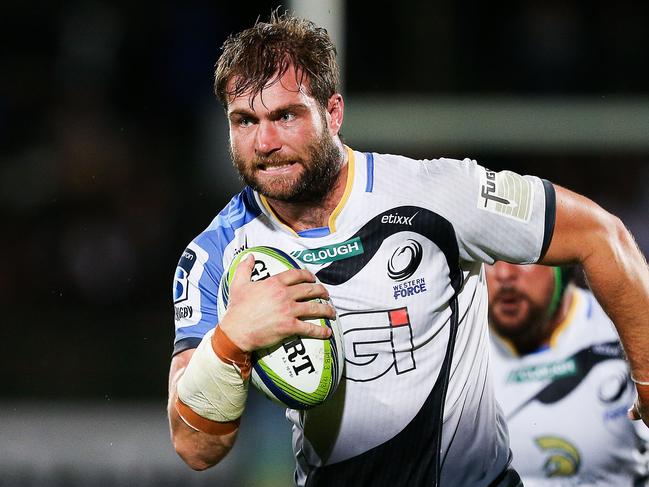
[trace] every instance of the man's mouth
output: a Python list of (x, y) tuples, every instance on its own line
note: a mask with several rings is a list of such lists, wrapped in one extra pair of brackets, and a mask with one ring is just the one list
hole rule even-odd
[(259, 164), (258, 167), (260, 170), (268, 172), (280, 172), (289, 168), (296, 163), (289, 161), (287, 162), (277, 163)]
[(521, 304), (524, 301), (522, 296), (518, 293), (511, 293), (501, 293), (496, 296), (496, 301), (501, 307), (503, 311), (515, 311)]

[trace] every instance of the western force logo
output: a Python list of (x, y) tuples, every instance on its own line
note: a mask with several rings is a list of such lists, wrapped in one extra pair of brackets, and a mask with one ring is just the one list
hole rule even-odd
[(628, 386), (628, 380), (626, 374), (620, 371), (619, 373), (610, 375), (599, 386), (597, 395), (600, 400), (605, 403), (615, 403), (622, 398)]
[(548, 454), (548, 456), (543, 467), (546, 477), (564, 477), (573, 476), (578, 473), (581, 462), (580, 454), (576, 447), (566, 440), (558, 437), (547, 436), (536, 438), (535, 441), (540, 450)]
[(359, 255), (364, 252), (363, 246), (360, 238), (357, 237), (341, 243), (324, 246), (319, 248), (296, 251), (291, 252), (291, 255), (301, 261), (308, 264), (323, 264)]
[(174, 282), (174, 303), (178, 303), (184, 301), (188, 298), (188, 277), (196, 261), (196, 253), (192, 250), (188, 248), (183, 253), (177, 267)]
[(480, 189), (478, 195), (477, 208), (529, 223), (533, 205), (534, 194), (531, 181), (511, 171), (494, 172), (488, 169), (483, 169), (480, 173)]
[(384, 215), (381, 219), (381, 223), (386, 224), (398, 224), (403, 225), (412, 226), (412, 222), (419, 212), (412, 215), (400, 215), (395, 212), (395, 214)]
[(425, 279), (423, 278), (419, 278), (414, 280), (403, 283), (393, 286), (393, 296), (395, 300), (406, 297), (415, 295), (427, 291)]
[(415, 272), (421, 263), (423, 255), (423, 250), (421, 244), (417, 241), (409, 238), (406, 243), (398, 247), (394, 252), (390, 258), (387, 265), (388, 275), (393, 281), (403, 281), (411, 277)]

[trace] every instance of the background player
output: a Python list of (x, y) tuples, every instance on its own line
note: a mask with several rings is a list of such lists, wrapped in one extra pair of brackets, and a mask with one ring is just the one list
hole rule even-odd
[[(245, 404), (251, 352), (293, 335), (321, 336), (322, 328), (307, 325), (300, 317), (333, 315), (330, 307), (306, 305), (304, 299), (331, 294), (346, 334), (346, 376), (332, 401), (307, 413), (288, 412), (293, 424), (298, 486), (346, 484), (391, 485), (518, 486), (518, 475), (509, 468), (508, 443), (488, 377), (487, 299), (481, 264), (502, 260), (547, 263), (581, 262), (622, 336), (637, 380), (649, 380), (649, 274), (643, 258), (621, 222), (585, 198), (534, 177), (487, 170), (474, 162), (443, 159), (414, 161), (405, 157), (357, 152), (343, 145), (340, 136), (345, 104), (339, 92), (335, 49), (325, 31), (306, 21), (283, 16), (239, 33), (227, 42), (216, 69), (216, 90), (228, 114), (232, 157), (247, 186), (189, 246), (179, 265), (176, 300), (197, 311), (177, 323), (175, 354), (171, 364), (169, 415), (175, 449), (190, 465), (201, 470), (219, 462), (231, 449)], [(340, 261), (312, 264), (307, 271), (290, 271), (258, 283), (249, 282), (253, 262), (241, 264), (230, 289), (229, 309), (221, 317), (216, 312), (215, 294), (220, 277), (241, 247), (264, 244), (279, 247), (290, 253), (343, 244), (355, 239), (362, 241), (365, 250)], [(426, 291), (396, 300), (394, 290), (413, 282), (427, 282)], [(641, 412), (649, 400), (646, 387), (638, 405)], [(328, 288), (315, 283), (314, 273)]]
[(601, 308), (590, 291), (576, 287), (572, 281), (574, 268), (551, 267), (532, 265), (523, 266), (499, 262), (486, 268), (489, 297), (489, 319), (492, 341), (492, 368), (497, 398), (503, 408), (509, 429), (514, 465), (526, 485), (556, 486), (563, 485), (636, 486), (646, 480), (649, 466), (645, 439), (649, 437), (649, 431), (643, 423), (629, 421), (626, 413), (633, 402), (635, 392), (619, 340), (612, 323)]

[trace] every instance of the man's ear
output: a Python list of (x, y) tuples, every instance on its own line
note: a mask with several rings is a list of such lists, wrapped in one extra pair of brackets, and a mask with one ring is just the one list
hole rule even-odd
[(327, 108), (327, 122), (330, 133), (333, 136), (337, 135), (340, 131), (343, 122), (344, 114), (344, 101), (342, 96), (340, 93), (336, 93), (329, 98)]

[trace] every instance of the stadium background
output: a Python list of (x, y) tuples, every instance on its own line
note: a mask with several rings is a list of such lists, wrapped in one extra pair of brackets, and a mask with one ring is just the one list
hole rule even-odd
[[(165, 416), (167, 371), (173, 336), (171, 283), (176, 261), (187, 243), (203, 229), (240, 186), (227, 155), (225, 118), (210, 90), (213, 66), (224, 38), (266, 16), (280, 2), (125, 2), (73, 1), (64, 2), (3, 2), (0, 11), (0, 203), (4, 222), (0, 246), (4, 261), (0, 275), (2, 334), (0, 409), (0, 486), (149, 486), (182, 485), (282, 486), (291, 484), (290, 432), (280, 409), (253, 393), (238, 445), (220, 468), (204, 473), (190, 472), (174, 454), (168, 439)], [(630, 0), (577, 2), (480, 2), (469, 0), (418, 1), (398, 7), (392, 2), (297, 1), (283, 4), (330, 26), (341, 46), (347, 114), (343, 132), (349, 145), (360, 150), (392, 151), (415, 157), (471, 157), (494, 169), (506, 168), (539, 175), (584, 193), (624, 219), (646, 254), (649, 250), (649, 28), (649, 4)]]

